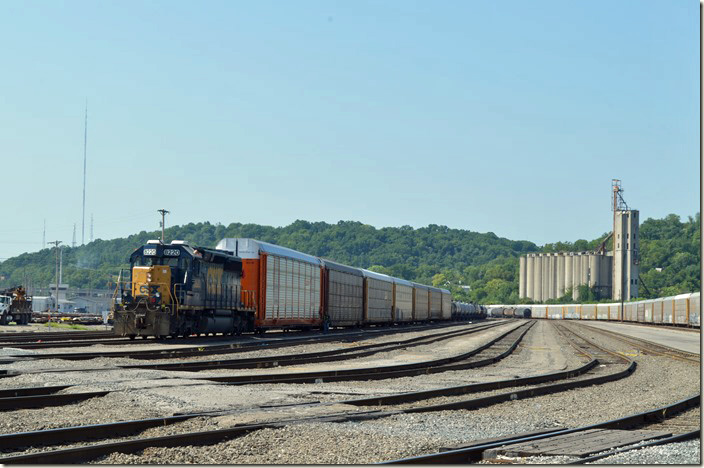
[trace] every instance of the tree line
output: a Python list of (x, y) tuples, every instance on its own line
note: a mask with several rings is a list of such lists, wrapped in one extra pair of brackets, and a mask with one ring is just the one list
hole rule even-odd
[[(480, 233), (431, 224), (426, 227), (415, 229), (409, 226), (377, 228), (356, 221), (341, 221), (335, 224), (299, 220), (285, 227), (275, 227), (252, 224), (233, 223), (229, 224), (194, 223), (166, 228), (166, 240), (181, 239), (193, 245), (213, 248), (223, 237), (248, 237), (272, 243), (349, 265), (364, 268), (421, 283), (447, 288), (460, 300), (482, 303), (518, 303), (519, 256), (533, 252), (579, 251), (595, 249), (607, 235), (590, 241), (560, 242), (540, 246), (528, 241), (514, 241), (488, 233)], [(643, 297), (655, 297), (700, 290), (700, 217), (698, 213), (684, 222), (674, 213), (662, 219), (647, 219), (641, 226), (640, 260), (641, 276), (647, 288), (639, 288)], [(142, 232), (127, 237), (108, 240), (96, 240), (83, 246), (63, 249), (63, 282), (80, 288), (108, 288), (115, 279), (120, 268), (127, 268), (129, 255), (148, 240), (160, 238), (160, 231)], [(23, 284), (28, 278), (36, 286), (45, 286), (55, 281), (55, 252), (47, 247), (38, 252), (23, 254), (0, 263), (0, 288)], [(588, 287), (583, 298), (588, 299)]]

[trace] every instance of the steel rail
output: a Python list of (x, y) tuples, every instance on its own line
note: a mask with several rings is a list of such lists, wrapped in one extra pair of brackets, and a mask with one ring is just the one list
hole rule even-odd
[[(191, 339), (170, 340), (167, 344), (185, 344), (191, 346), (167, 350), (159, 349), (136, 351), (114, 351), (78, 353), (47, 353), (28, 355), (6, 356), (12, 358), (51, 359), (84, 360), (100, 357), (126, 357), (136, 359), (162, 359), (174, 357), (180, 357), (197, 356), (211, 354), (221, 354), (252, 351), (262, 349), (271, 349), (295, 346), (311, 343), (321, 343), (333, 341), (353, 341), (360, 338), (367, 338), (419, 331), (449, 328), (465, 325), (454, 322), (450, 324), (444, 324), (421, 327), (403, 328), (390, 328), (380, 331), (376, 329), (354, 332), (345, 331), (323, 335), (311, 335), (296, 337), (278, 337), (267, 340), (260, 340), (254, 337), (247, 337), (251, 340), (225, 344), (205, 346)], [(144, 342), (127, 340), (123, 344), (131, 343), (136, 344), (144, 344)], [(466, 323), (477, 326), (484, 325), (484, 323), (471, 322)], [(219, 339), (227, 339), (222, 337), (215, 337)], [(69, 344), (75, 347), (77, 343)], [(45, 347), (51, 347), (50, 343)]]
[[(40, 447), (60, 443), (113, 437), (119, 435), (128, 435), (148, 428), (167, 425), (197, 417), (209, 417), (233, 413), (227, 410), (220, 411), (180, 414), (168, 417), (110, 423), (35, 431), (13, 434), (0, 435), (0, 450), (29, 446)], [(483, 391), (514, 386), (526, 385), (576, 376), (590, 369), (596, 365), (598, 361), (593, 361), (580, 368), (518, 379), (513, 379), (446, 388), (429, 391), (423, 391), (393, 395), (371, 399), (362, 399), (341, 401), (332, 403), (307, 403), (312, 405), (339, 404), (346, 404), (360, 406), (370, 406), (374, 404), (393, 404), (419, 400), (439, 396), (445, 396)], [(275, 407), (266, 405), (259, 408), (265, 409)]]
[(638, 445), (611, 451), (601, 454), (583, 458), (567, 463), (568, 464), (583, 464), (588, 463), (622, 453), (647, 447), (685, 441), (697, 438), (699, 438), (701, 434), (701, 430), (696, 430), (690, 432), (674, 435)]
[(627, 428), (646, 423), (656, 418), (660, 418), (664, 415), (673, 415), (686, 409), (700, 405), (701, 394), (667, 405), (651, 410), (616, 419), (581, 427), (554, 431), (534, 436), (522, 437), (508, 436), (500, 440), (486, 444), (472, 445), (457, 449), (443, 452), (383, 462), (383, 464), (462, 464), (480, 461), (485, 450), (497, 448), (506, 445), (531, 441), (593, 429), (614, 429)]
[(469, 363), (452, 366), (447, 365), (465, 360), (485, 350), (507, 336), (523, 327), (531, 327), (536, 322), (532, 321), (526, 324), (522, 324), (515, 328), (507, 331), (483, 345), (471, 351), (455, 356), (407, 364), (400, 364), (387, 366), (364, 368), (330, 370), (324, 371), (267, 374), (211, 377), (198, 377), (204, 380), (223, 382), (234, 385), (242, 385), (263, 383), (316, 383), (352, 380), (373, 380), (425, 374), (476, 367), (476, 364)]
[[(65, 449), (0, 458), (0, 463), (76, 463), (91, 459), (117, 451), (125, 453), (134, 453), (148, 447), (169, 447), (185, 445), (200, 445), (217, 443), (251, 431), (267, 427), (281, 427), (289, 423), (307, 421), (341, 421), (375, 419), (405, 413), (418, 412), (416, 408), (407, 410), (383, 411), (373, 411), (361, 413), (317, 416), (292, 420), (283, 420), (214, 431), (187, 433), (183, 434), (131, 441), (107, 443), (76, 448)], [(11, 434), (4, 436), (0, 436), (0, 445), (5, 437), (6, 443), (18, 447), (24, 446), (21, 440), (24, 434)], [(222, 411), (217, 412), (182, 415), (173, 417), (187, 418), (227, 414), (233, 411)], [(55, 442), (65, 440), (63, 435), (55, 432), (51, 439), (35, 435), (35, 439), (46, 441), (51, 440)], [(73, 440), (84, 440), (85, 436), (81, 433), (83, 427), (71, 428)], [(170, 423), (167, 417), (162, 420), (153, 421), (149, 427)], [(593, 384), (592, 379), (581, 381), (584, 386)], [(111, 429), (107, 426), (102, 433), (109, 434)], [(485, 402), (488, 406), (499, 400), (492, 402)], [(656, 414), (661, 415), (663, 411), (659, 409)], [(346, 402), (335, 402), (329, 404), (337, 404)], [(516, 393), (512, 392), (504, 395), (512, 395)], [(545, 376), (536, 376), (540, 378)]]
[[(59, 387), (44, 387), (47, 391), (42, 391), (43, 387), (30, 387), (28, 388), (11, 389), (7, 392), (25, 393), (32, 396), (8, 396), (4, 398), (0, 397), (0, 410), (7, 409), (15, 409), (34, 408), (46, 406), (58, 406), (62, 404), (69, 404), (98, 396), (103, 396), (111, 392), (78, 392), (70, 394), (55, 395), (55, 391), (63, 389)], [(296, 383), (302, 381), (320, 381), (322, 373), (328, 374), (332, 372), (339, 373), (337, 376), (324, 378), (329, 381), (333, 380), (337, 381), (352, 380), (363, 378), (372, 379), (387, 378), (384, 373), (374, 373), (374, 368), (365, 368), (343, 371), (325, 371), (314, 373), (304, 373), (284, 374), (282, 378), (276, 378), (276, 374), (263, 376), (270, 378), (265, 381), (258, 380), (251, 382), (241, 381), (233, 383), (227, 382), (232, 385), (244, 385), (248, 383), (266, 383), (270, 382), (283, 383), (289, 381)], [(463, 368), (476, 367), (494, 362), (511, 353), (528, 330), (526, 329), (507, 351), (496, 357), (491, 358), (450, 368), (440, 368), (433, 370), (419, 370), (415, 368), (411, 371), (396, 370), (393, 375), (415, 375), (453, 370)], [(198, 380), (222, 382), (223, 377), (203, 377)], [(496, 340), (492, 340), (488, 345), (516, 331), (522, 327), (518, 327), (508, 331)], [(417, 366), (417, 364), (393, 366), (395, 367), (410, 366)], [(303, 376), (291, 379), (290, 375)], [(485, 349), (489, 346), (485, 345), (481, 349)]]
[(0, 333), (0, 346), (4, 346), (6, 343), (21, 342), (30, 342), (38, 340), (47, 341), (59, 341), (69, 339), (81, 340), (85, 339), (104, 338), (112, 336), (117, 337), (110, 329), (105, 331), (75, 331), (71, 332), (67, 331), (47, 332), (6, 333)]
[[(173, 435), (92, 445), (83, 447), (63, 449), (0, 458), (0, 464), (21, 464), (40, 463), (45, 464), (68, 463), (78, 463), (114, 452), (133, 453), (149, 447), (170, 447), (188, 445), (212, 445), (260, 429), (282, 427), (288, 424), (310, 421), (333, 421), (337, 422), (376, 419), (406, 413), (419, 412), (412, 410), (397, 410), (393, 411), (373, 411), (351, 414), (343, 413), (262, 423), (204, 432), (192, 432)], [(113, 423), (96, 431), (94, 426), (82, 426), (66, 429), (66, 433), (60, 433), (61, 429), (55, 429), (51, 439), (34, 433), (11, 434), (0, 436), (0, 446), (21, 447), (26, 446), (25, 437), (31, 437), (34, 443), (51, 440), (54, 444), (58, 442), (85, 440), (88, 430), (92, 434), (110, 434), (113, 424), (123, 424), (122, 431), (128, 432), (129, 422)], [(174, 416), (170, 418), (134, 421), (136, 429), (138, 423), (143, 427), (154, 427), (200, 416), (210, 416), (214, 414), (195, 414)], [(464, 448), (441, 453), (446, 456), (455, 456), (459, 452), (468, 449)], [(624, 424), (643, 415), (636, 415), (620, 419)], [(661, 416), (664, 411), (663, 407), (651, 412), (653, 417)], [(483, 445), (482, 448), (491, 448), (505, 444), (503, 443)], [(535, 440), (541, 436), (518, 439), (514, 441)], [(563, 431), (551, 431), (544, 436), (554, 435)], [(227, 414), (231, 411), (215, 413), (217, 414)], [(426, 463), (429, 461), (419, 461), (419, 463)], [(691, 405), (691, 402), (683, 402)], [(448, 463), (443, 459), (442, 463)]]
[(403, 340), (365, 345), (348, 348), (310, 353), (248, 358), (208, 361), (186, 362), (136, 365), (121, 365), (120, 368), (190, 371), (198, 371), (210, 369), (224, 369), (267, 368), (296, 364), (345, 360), (368, 356), (381, 352), (386, 352), (411, 346), (419, 346), (450, 339), (490, 329), (502, 324), (490, 324), (486, 325), (457, 331), (457, 330), (429, 336), (424, 336)]
[[(64, 368), (45, 370), (25, 371), (27, 372), (0, 369), (0, 378), (35, 373), (59, 373), (81, 371), (106, 371), (123, 368), (191, 371), (217, 368), (254, 368), (277, 367), (284, 365), (278, 357), (247, 358), (240, 360), (230, 360), (234, 363), (241, 362), (245, 364), (230, 366), (226, 364), (218, 367), (215, 363), (228, 361), (207, 361), (166, 364), (136, 365), (118, 365), (113, 367), (89, 368)], [(452, 335), (460, 335), (472, 333), (496, 327), (502, 324), (483, 324), (474, 327), (404, 340), (394, 342), (368, 345), (322, 352), (295, 355), (290, 363), (300, 364), (306, 362), (323, 362), (327, 360), (334, 361), (334, 358), (326, 359), (321, 356), (350, 353), (356, 350), (392, 346), (397, 343), (399, 348), (421, 340), (431, 340), (435, 337), (443, 338)], [(205, 350), (201, 353), (207, 355), (209, 351)], [(342, 356), (341, 359), (349, 359), (349, 357)], [(367, 353), (372, 354), (379, 351)]]
[[(145, 340), (133, 341), (126, 337), (117, 335), (112, 331), (105, 332), (100, 331), (96, 332), (64, 332), (42, 333), (48, 339), (38, 338), (43, 342), (39, 343), (35, 338), (39, 335), (29, 332), (24, 340), (20, 337), (6, 343), (2, 339), (3, 334), (0, 334), (0, 347), (17, 341), (21, 344), (10, 346), (19, 349), (36, 349), (74, 346), (78, 344), (100, 344), (99, 342), (91, 343), (92, 338), (112, 338), (125, 344), (129, 343), (136, 344), (154, 343), (187, 344), (196, 340), (203, 340), (210, 341), (214, 340), (233, 339), (231, 335), (219, 335), (195, 337), (168, 339), (169, 340), (152, 338)], [(418, 325), (404, 324), (397, 327), (371, 327), (350, 333), (350, 329), (331, 330), (326, 336), (352, 335), (377, 334), (381, 335), (399, 333), (417, 330), (438, 329), (455, 326), (464, 323), (477, 323), (477, 321), (458, 322), (454, 321), (437, 322)], [(289, 337), (289, 331), (277, 332), (290, 340), (298, 339), (315, 338), (320, 334), (316, 332), (300, 332), (302, 336)], [(73, 337), (79, 333), (102, 333), (99, 335), (93, 336)], [(282, 339), (271, 332), (270, 336), (275, 340)], [(259, 340), (256, 335), (247, 335), (246, 337)], [(84, 343), (78, 343), (83, 339)], [(53, 341), (53, 343), (43, 341)], [(108, 335), (101, 334), (108, 333)]]
[(71, 404), (91, 398), (108, 395), (109, 391), (101, 391), (97, 392), (81, 392), (66, 394), (43, 394), (0, 398), (0, 411), (3, 411), (32, 408), (37, 408), (66, 405)]
[(610, 330), (606, 330), (595, 327), (591, 327), (587, 324), (585, 324), (589, 329), (606, 335), (625, 342), (639, 349), (646, 354), (658, 356), (663, 356), (675, 359), (688, 361), (700, 365), (700, 355), (673, 348), (644, 339), (630, 336)]

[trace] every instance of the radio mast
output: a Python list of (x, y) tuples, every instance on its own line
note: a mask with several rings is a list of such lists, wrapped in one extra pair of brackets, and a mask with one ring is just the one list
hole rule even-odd
[(86, 183), (86, 177), (87, 155), (87, 99), (86, 97), (85, 112), (84, 139), (84, 168), (83, 177), (83, 202), (82, 225), (82, 245), (84, 245), (85, 237), (85, 205)]

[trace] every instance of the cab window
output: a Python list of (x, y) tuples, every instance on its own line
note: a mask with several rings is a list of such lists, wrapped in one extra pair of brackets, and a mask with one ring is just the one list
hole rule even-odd
[(147, 257), (139, 256), (137, 257), (136, 257), (134, 262), (134, 266), (144, 267), (145, 266), (152, 266), (156, 264), (158, 264), (154, 261), (159, 259), (155, 257)]

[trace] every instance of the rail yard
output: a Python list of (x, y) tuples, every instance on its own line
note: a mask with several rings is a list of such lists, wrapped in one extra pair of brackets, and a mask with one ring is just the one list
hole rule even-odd
[(133, 341), (104, 332), (0, 333), (0, 409), (2, 463), (216, 463), (239, 464), (284, 463), (647, 463), (655, 458), (665, 463), (699, 463), (700, 397), (699, 354), (676, 349), (677, 335), (698, 335), (698, 330), (668, 328), (668, 342), (657, 345), (639, 338), (639, 328), (656, 335), (658, 328), (601, 322), (512, 318), (336, 329), (324, 334), (314, 331), (272, 331), (264, 335), (218, 336)]

